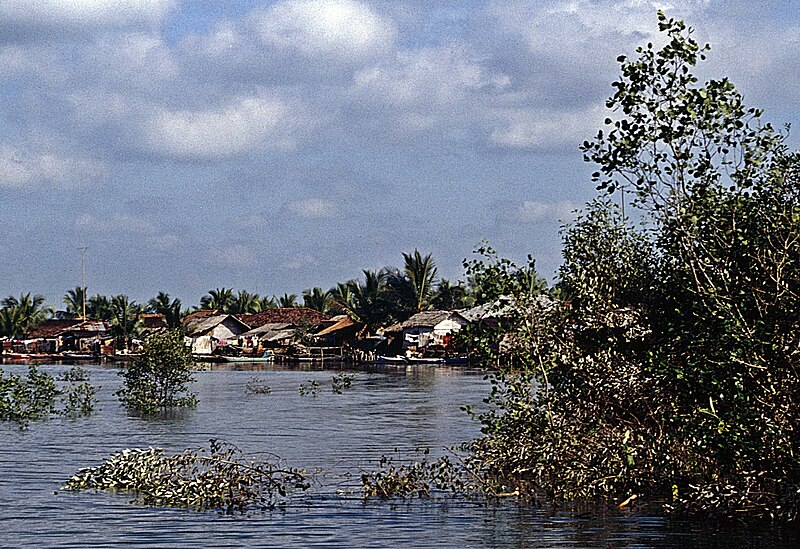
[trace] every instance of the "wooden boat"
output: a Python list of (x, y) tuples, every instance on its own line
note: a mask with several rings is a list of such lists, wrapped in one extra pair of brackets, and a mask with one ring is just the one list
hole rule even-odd
[(400, 356), (391, 357), (387, 356), (377, 356), (377, 363), (398, 364), (406, 364), (409, 362), (407, 358)]
[(220, 356), (214, 357), (214, 362), (231, 363), (259, 363), (272, 362), (274, 359), (274, 357), (270, 355), (266, 356)]

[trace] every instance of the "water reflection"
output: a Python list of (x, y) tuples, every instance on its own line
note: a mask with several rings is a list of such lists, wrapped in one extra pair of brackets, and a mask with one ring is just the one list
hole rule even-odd
[[(479, 429), (459, 407), (464, 404), (479, 405), (489, 388), (478, 370), (422, 366), (372, 366), (349, 371), (355, 374), (352, 387), (337, 395), (331, 390), (332, 377), (342, 369), (325, 370), (315, 365), (217, 365), (198, 374), (193, 388), (200, 400), (197, 410), (157, 419), (145, 419), (125, 413), (113, 393), (121, 384), (115, 366), (87, 365), (99, 393), (98, 413), (89, 418), (74, 420), (59, 418), (34, 424), (23, 433), (9, 425), (0, 425), (0, 546), (65, 546), (109, 545), (190, 547), (203, 546), (399, 546), (628, 547), (718, 547), (795, 546), (792, 534), (781, 531), (714, 530), (640, 515), (596, 512), (582, 519), (569, 510), (520, 508), (510, 501), (489, 504), (458, 499), (417, 500), (406, 502), (362, 501), (356, 492), (360, 471), (374, 469), (381, 455), (397, 451), (412, 456), (418, 447), (430, 447), (434, 453), (477, 435)], [(99, 463), (112, 452), (127, 447), (161, 446), (171, 452), (194, 446), (205, 446), (209, 438), (227, 439), (248, 453), (275, 453), (289, 464), (318, 470), (319, 484), (310, 496), (295, 502), (283, 511), (230, 517), (184, 510), (143, 508), (129, 504), (130, 496), (99, 493), (54, 493), (65, 479), (80, 468)], [(273, 389), (270, 394), (248, 394), (246, 385), (254, 376)], [(316, 396), (300, 395), (299, 386), (314, 380), (318, 385)], [(68, 364), (41, 367), (57, 375), (69, 369)], [(23, 365), (3, 365), (6, 371), (24, 372)]]

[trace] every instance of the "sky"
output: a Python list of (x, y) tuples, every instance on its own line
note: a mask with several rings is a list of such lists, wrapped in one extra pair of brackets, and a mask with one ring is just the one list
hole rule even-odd
[(211, 288), (230, 287), (267, 295), (291, 293), (361, 277), (361, 270), (402, 265), (402, 252), (432, 253), (441, 275), (455, 281), (463, 276), (462, 263), (484, 238), (504, 256), (521, 263), (532, 254), (540, 273), (552, 281), (561, 259), (559, 228), (596, 192), (578, 146), (600, 129), (619, 68), (616, 58), (658, 38), (656, 12), (659, 8), (693, 26), (697, 41), (712, 43), (710, 58), (697, 72), (704, 78), (729, 77), (744, 94), (747, 104), (764, 108), (766, 119), (780, 125), (797, 121), (800, 110), (800, 12), (797, 2), (729, 0), (541, 0), (392, 0), (3, 0), (0, 4), (0, 270), (0, 294), (40, 293), (58, 307), (65, 292), (81, 284), (81, 247), (85, 246), (88, 295), (123, 293), (142, 303), (162, 290), (193, 305)]

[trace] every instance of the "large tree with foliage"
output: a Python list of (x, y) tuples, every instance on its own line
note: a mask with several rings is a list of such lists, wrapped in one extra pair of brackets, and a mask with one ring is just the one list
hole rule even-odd
[[(513, 322), (503, 338), (519, 369), (499, 371), (491, 398), (500, 410), (483, 414), (485, 436), (473, 444), (473, 464), (501, 489), (532, 493), (537, 488), (557, 498), (649, 496), (668, 501), (672, 510), (733, 515), (777, 516), (794, 521), (800, 510), (800, 272), (800, 156), (786, 149), (781, 135), (760, 121), (760, 111), (745, 106), (741, 96), (727, 79), (699, 83), (692, 69), (707, 51), (691, 38), (691, 29), (659, 13), (659, 27), (667, 39), (664, 48), (640, 47), (634, 60), (620, 57), (622, 75), (609, 102), (608, 129), (582, 146), (586, 159), (600, 166), (594, 177), (603, 192), (629, 191), (646, 224), (637, 229), (619, 215), (608, 200), (595, 201), (565, 232), (560, 289), (567, 301), (538, 312), (534, 322)], [(482, 287), (494, 288), (497, 273), (477, 268)]]

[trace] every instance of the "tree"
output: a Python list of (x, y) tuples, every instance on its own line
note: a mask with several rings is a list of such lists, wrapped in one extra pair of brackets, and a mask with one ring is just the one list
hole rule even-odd
[(133, 338), (140, 336), (143, 325), (143, 321), (138, 317), (142, 310), (134, 301), (130, 301), (128, 297), (122, 294), (112, 297), (111, 304), (111, 329), (117, 340), (117, 348), (128, 348)]
[(284, 293), (284, 295), (279, 298), (278, 303), (279, 307), (284, 308), (291, 308), (298, 307), (297, 296), (296, 294), (292, 294)]
[(82, 316), (85, 298), (85, 288), (79, 287), (75, 287), (75, 289), (68, 291), (63, 298), (63, 302), (66, 306), (66, 311), (75, 316)]
[[(489, 400), (498, 408), (480, 415), (486, 436), (474, 442), (471, 466), (500, 488), (530, 493), (536, 488), (564, 499), (637, 495), (670, 500), (669, 510), (719, 515), (796, 518), (800, 515), (800, 287), (800, 154), (788, 151), (781, 135), (759, 120), (760, 110), (745, 107), (741, 96), (726, 78), (699, 84), (692, 69), (709, 48), (697, 45), (686, 26), (659, 13), (659, 27), (668, 40), (663, 48), (639, 47), (637, 59), (619, 58), (622, 75), (607, 106), (616, 112), (605, 121), (612, 129), (583, 144), (584, 157), (600, 166), (594, 177), (603, 193), (629, 190), (645, 222), (640, 229), (629, 225), (606, 198), (594, 202), (564, 233), (564, 259), (558, 287), (567, 300), (505, 324), (490, 350), (509, 349), (516, 354), (515, 368), (497, 371)], [(488, 265), (468, 263), (468, 275), (479, 300), (486, 302), (521, 283), (506, 276), (508, 263), (499, 259)]]
[(304, 290), (303, 293), (304, 307), (326, 313), (330, 312), (333, 300), (330, 292), (326, 291), (319, 287), (313, 287), (315, 288)]
[(397, 317), (403, 320), (414, 314), (430, 308), (438, 271), (432, 258), (432, 254), (422, 255), (416, 248), (412, 254), (403, 253), (404, 265), (403, 270), (387, 270), (386, 283), (391, 292), (391, 298), (395, 305), (395, 312)]
[(161, 291), (153, 298), (149, 299), (147, 310), (152, 313), (164, 315), (167, 325), (169, 329), (178, 329), (181, 325), (182, 308), (182, 303), (180, 299), (175, 299), (171, 300), (169, 293)]
[(460, 282), (454, 284), (446, 279), (441, 279), (432, 295), (431, 304), (434, 309), (443, 310), (455, 310), (470, 307), (473, 303), (466, 287)]
[(121, 401), (130, 408), (143, 414), (151, 414), (177, 407), (192, 407), (196, 405), (196, 396), (187, 390), (187, 385), (194, 381), (192, 372), (194, 364), (190, 349), (185, 345), (183, 335), (177, 329), (166, 332), (152, 335), (145, 341), (141, 354), (125, 369), (120, 372), (124, 382), (123, 388), (116, 392)]
[(203, 309), (208, 309), (217, 310), (221, 312), (228, 312), (233, 300), (233, 290), (225, 287), (213, 290), (209, 290), (208, 294), (202, 297), (200, 303), (200, 307)]
[(233, 314), (250, 314), (260, 312), (259, 296), (256, 294), (251, 294), (244, 290), (240, 290), (235, 297), (231, 300), (227, 310), (225, 312)]
[(53, 312), (52, 308), (44, 306), (45, 297), (38, 294), (32, 296), (29, 292), (18, 297), (10, 296), (4, 298), (0, 304), (2, 308), (0, 319), (0, 327), (3, 331), (3, 335), (11, 337), (20, 337), (46, 320)]
[(349, 315), (351, 319), (359, 325), (358, 336), (361, 337), (372, 334), (383, 324), (388, 320), (387, 288), (385, 272), (377, 272), (369, 270), (364, 270), (364, 282), (353, 280), (349, 281), (343, 286), (337, 288), (335, 299), (338, 305)]
[(89, 299), (87, 303), (87, 317), (92, 319), (109, 321), (113, 316), (112, 300), (107, 297), (97, 294)]

